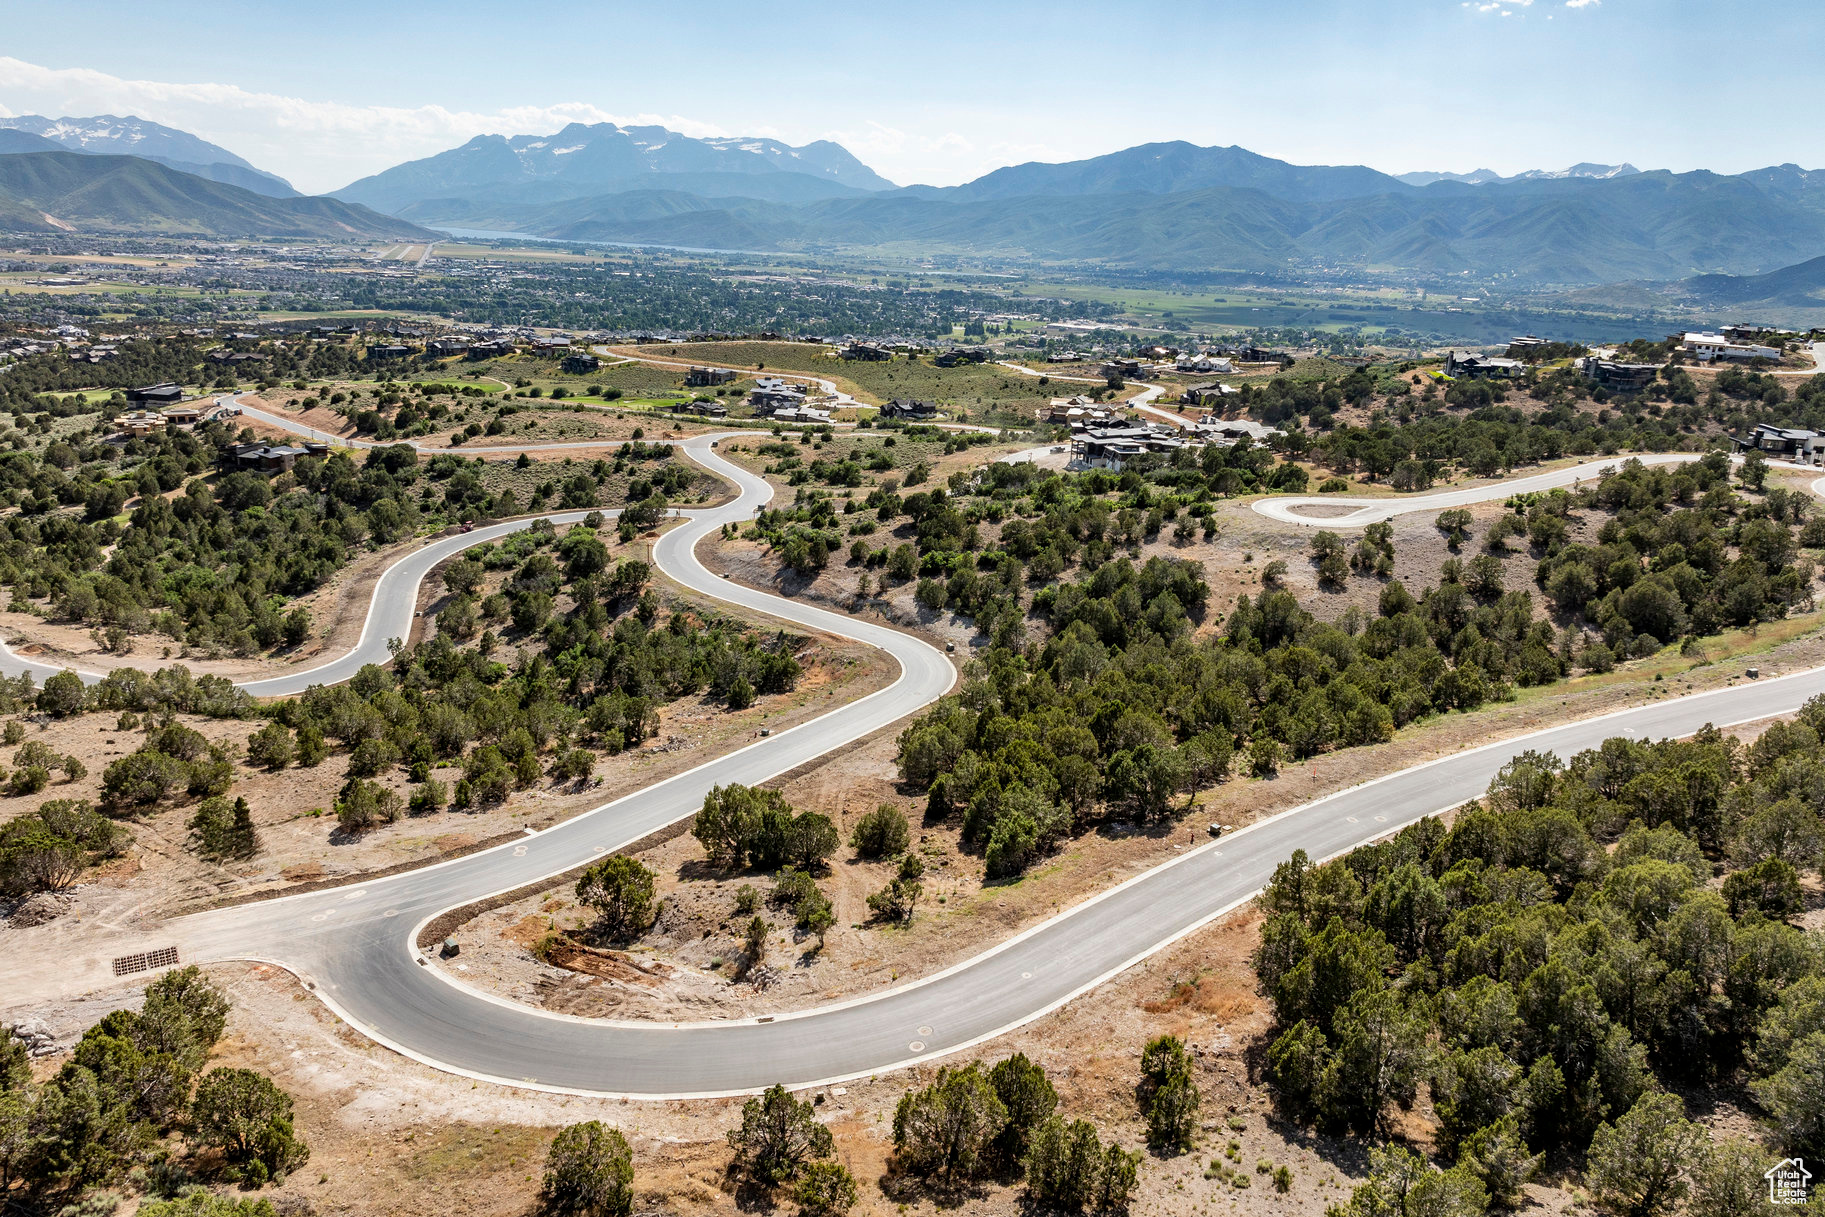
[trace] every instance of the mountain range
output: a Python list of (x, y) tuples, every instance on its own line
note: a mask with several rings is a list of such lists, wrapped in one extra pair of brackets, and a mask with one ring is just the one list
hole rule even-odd
[[(555, 238), (737, 251), (975, 256), (1018, 262), (1202, 274), (1240, 272), (1295, 279), (1315, 273), (1506, 279), (1520, 287), (1695, 282), (1697, 296), (1759, 291), (1811, 298), (1805, 266), (1825, 252), (1825, 173), (1784, 164), (1735, 175), (1589, 164), (1503, 176), (1488, 170), (1391, 175), (1360, 165), (1300, 166), (1235, 147), (1156, 142), (1072, 162), (1009, 165), (956, 187), (896, 186), (834, 142), (793, 145), (765, 137), (695, 138), (657, 126), (574, 123), (551, 135), (480, 135), (455, 148), (363, 178), (324, 198), (304, 199), (277, 178), (196, 137), (136, 118), (45, 119), (0, 119), (0, 227), (41, 231), (64, 228), (286, 236), (423, 236), (435, 228), (481, 229)], [(1792, 268), (1797, 278), (1756, 280)]]
[(299, 196), (279, 198), (187, 173), (143, 157), (72, 153), (61, 149), (16, 151), (5, 155), (12, 133), (0, 145), (0, 231), (38, 233), (77, 232), (123, 232), (198, 235), (243, 239), (251, 237), (343, 239), (384, 238), (426, 239), (437, 235), (402, 220), (333, 198)]
[(1679, 284), (1677, 290), (1701, 306), (1783, 310), (1802, 309), (1825, 310), (1825, 255), (1797, 264), (1755, 276), (1709, 275), (1695, 277)]
[[(206, 179), (241, 187), (256, 193), (279, 198), (299, 197), (299, 192), (279, 176), (262, 171), (235, 154), (191, 134), (136, 117), (101, 116), (51, 119), (36, 114), (0, 118), (0, 128), (38, 136), (46, 146), (30, 150), (62, 149), (79, 153), (135, 156)], [(29, 150), (13, 145), (0, 145), (5, 151)]]
[(840, 146), (823, 140), (799, 148), (766, 138), (696, 139), (655, 126), (624, 127), (606, 124), (571, 124), (550, 137), (479, 135), (456, 149), (394, 167), (334, 192), (335, 197), (393, 213), (434, 200), (527, 203), (665, 188), (705, 197), (731, 196), (786, 203), (858, 195), (895, 188)]
[(1488, 169), (1480, 169), (1467, 173), (1421, 171), (1396, 175), (1399, 181), (1408, 185), (1423, 187), (1439, 181), (1448, 181), (1471, 185), (1504, 184), (1527, 181), (1579, 178), (1600, 180), (1630, 175), (1641, 172), (1631, 164), (1608, 165), (1583, 162), (1557, 171), (1531, 170), (1506, 177)]
[(1165, 271), (1299, 274), (1317, 269), (1508, 277), (1527, 283), (1565, 285), (1681, 279), (1697, 274), (1758, 274), (1825, 252), (1825, 175), (1786, 164), (1736, 176), (1590, 164), (1502, 177), (1482, 172), (1415, 183), (1362, 166), (1298, 166), (1238, 148), (1157, 142), (1074, 162), (1012, 165), (956, 187), (874, 188), (853, 169), (808, 174), (800, 163), (743, 152), (748, 141), (721, 141), (713, 148), (670, 131), (574, 126), (545, 140), (485, 138), (364, 180), (336, 193), (426, 225), (515, 232), (551, 238), (750, 251), (946, 253), (1064, 264), (1095, 264)]

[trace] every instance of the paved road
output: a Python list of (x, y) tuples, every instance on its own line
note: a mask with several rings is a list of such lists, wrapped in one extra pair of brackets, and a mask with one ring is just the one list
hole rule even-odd
[[(1281, 522), (1324, 528), (1357, 528), (1405, 514), (1466, 506), (1519, 494), (1565, 487), (1593, 480), (1631, 458), (1649, 466), (1687, 463), (1701, 458), (1701, 453), (1672, 453), (1596, 459), (1560, 469), (1496, 483), (1430, 494), (1370, 499), (1346, 495), (1308, 496), (1275, 496), (1256, 500), (1252, 505), (1254, 512)], [(1347, 513), (1332, 515), (1306, 514), (1301, 508), (1333, 509), (1354, 504), (1360, 505)], [(1812, 467), (1780, 461), (1769, 461), (1770, 467), (1810, 471)], [(1813, 493), (1825, 498), (1825, 478), (1812, 484)]]
[[(766, 484), (710, 452), (707, 439), (691, 453), (741, 488), (736, 502), (698, 514), (660, 540), (655, 559), (664, 572), (694, 590), (884, 648), (901, 663), (901, 676), (884, 690), (536, 835), (482, 853), (368, 883), (206, 913), (169, 923), (151, 935), (123, 935), (111, 952), (175, 943), (186, 962), (242, 958), (272, 961), (297, 973), (324, 1001), (363, 1033), (428, 1064), (463, 1075), (552, 1090), (662, 1097), (750, 1092), (777, 1081), (801, 1086), (852, 1078), (960, 1051), (1041, 1015), (1250, 898), (1295, 848), (1322, 859), (1480, 794), (1495, 771), (1523, 748), (1545, 749), (1565, 757), (1615, 735), (1657, 738), (1789, 712), (1825, 690), (1825, 668), (1655, 703), (1457, 754), (1330, 796), (1189, 852), (949, 970), (872, 998), (772, 1018), (671, 1025), (581, 1020), (501, 1001), (421, 961), (413, 944), (417, 928), (446, 908), (553, 875), (690, 814), (713, 783), (763, 781), (901, 718), (950, 688), (955, 674), (946, 656), (909, 635), (718, 580), (696, 562), (695, 541), (766, 500)], [(70, 960), (73, 973), (92, 961)]]
[[(1825, 691), (1824, 669), (1654, 704), (1466, 752), (1334, 795), (1188, 852), (982, 955), (933, 977), (866, 1000), (776, 1018), (675, 1025), (587, 1021), (506, 1003), (418, 962), (411, 941), (414, 927), (446, 906), (521, 883), (620, 845), (695, 808), (708, 784), (755, 780), (827, 749), (856, 725), (852, 707), (773, 739), (512, 846), (353, 889), (335, 890), (203, 915), (174, 926), (185, 959), (253, 957), (280, 963), (303, 976), (326, 1002), (361, 1031), (427, 1064), (477, 1078), (553, 1090), (672, 1097), (749, 1092), (779, 1081), (795, 1086), (840, 1081), (959, 1051), (1032, 1020), (1250, 898), (1295, 848), (1321, 859), (1481, 794), (1498, 767), (1524, 748), (1545, 749), (1565, 758), (1617, 734), (1653, 739), (1790, 711)], [(899, 713), (899, 696), (878, 694), (870, 716), (883, 724)], [(928, 675), (909, 672), (900, 684), (930, 690), (947, 675), (934, 665)]]
[(1825, 340), (1810, 344), (1810, 353), (1814, 361), (1814, 365), (1811, 369), (1793, 370), (1775, 370), (1773, 375), (1808, 376), (1818, 375), (1825, 372)]

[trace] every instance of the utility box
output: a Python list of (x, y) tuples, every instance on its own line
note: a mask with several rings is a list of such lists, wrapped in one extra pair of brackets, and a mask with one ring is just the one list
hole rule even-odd
[(459, 954), (460, 948), (458, 943), (454, 936), (450, 936), (445, 939), (442, 945), (441, 952), (442, 956), (446, 958), (452, 957)]

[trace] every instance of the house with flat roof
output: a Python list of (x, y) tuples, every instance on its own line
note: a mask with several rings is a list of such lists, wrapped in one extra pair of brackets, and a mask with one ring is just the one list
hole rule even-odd
[(290, 471), (301, 456), (327, 454), (330, 446), (320, 443), (310, 443), (305, 445), (252, 443), (237, 446), (232, 450), (237, 469), (269, 473)]
[(812, 424), (830, 422), (830, 413), (802, 404), (777, 408), (771, 412), (770, 417), (773, 422)]
[(759, 414), (769, 415), (780, 409), (791, 409), (805, 405), (810, 394), (806, 386), (771, 378), (764, 378), (757, 381), (747, 400)]
[(892, 352), (886, 348), (874, 343), (858, 341), (852, 341), (838, 352), (840, 357), (847, 361), (883, 362), (892, 360)]
[(1590, 355), (1580, 359), (1577, 365), (1581, 373), (1596, 385), (1616, 394), (1629, 394), (1642, 392), (1652, 385), (1659, 371), (1659, 366), (1651, 363), (1632, 363)]
[(1758, 358), (1778, 362), (1782, 352), (1772, 347), (1735, 342), (1721, 334), (1708, 332), (1687, 332), (1684, 337), (1680, 348), (1690, 353), (1702, 364), (1722, 360), (1745, 362)]
[(137, 438), (163, 432), (167, 426), (166, 416), (161, 413), (143, 410), (127, 412), (113, 419), (113, 425), (116, 430), (130, 437)]
[(911, 399), (893, 399), (881, 407), (879, 413), (882, 418), (899, 419), (907, 421), (930, 421), (938, 416), (938, 409), (933, 403)]
[(738, 378), (738, 374), (735, 370), (715, 367), (692, 365), (685, 376), (685, 386), (690, 387), (707, 387), (720, 385), (732, 382)]
[(934, 359), (934, 365), (943, 368), (952, 368), (968, 363), (984, 363), (989, 361), (993, 353), (989, 348), (979, 346), (952, 349), (941, 353)]
[(566, 356), (561, 363), (561, 369), (564, 373), (578, 375), (587, 374), (598, 370), (601, 366), (601, 360), (593, 354), (583, 353), (573, 353)]
[(1811, 463), (1825, 456), (1825, 437), (1813, 430), (1765, 424), (1758, 424), (1748, 437), (1736, 440), (1739, 449), (1753, 448), (1766, 454)]
[(202, 419), (203, 409), (196, 404), (182, 404), (169, 407), (162, 412), (169, 425), (180, 426), (193, 426)]
[(1455, 378), (1482, 379), (1496, 379), (1517, 378), (1525, 374), (1528, 365), (1519, 360), (1453, 350), (1447, 354), (1444, 369), (1446, 374)]
[(126, 393), (126, 399), (131, 404), (144, 406), (153, 405), (169, 405), (178, 403), (184, 396), (182, 388), (174, 383), (162, 383), (130, 389)]

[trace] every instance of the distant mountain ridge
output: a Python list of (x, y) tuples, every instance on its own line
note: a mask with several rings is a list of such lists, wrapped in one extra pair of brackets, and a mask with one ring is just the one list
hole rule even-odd
[(60, 147), (77, 153), (137, 156), (189, 174), (279, 198), (299, 197), (299, 192), (282, 178), (256, 168), (242, 158), (195, 135), (140, 118), (105, 115), (82, 118), (63, 117), (53, 120), (36, 114), (0, 118), (0, 127), (32, 134)]
[(122, 232), (212, 236), (226, 238), (428, 239), (437, 235), (408, 222), (328, 197), (276, 198), (173, 169), (141, 157), (83, 154), (59, 150), (0, 155), (0, 232)]
[(1799, 264), (1783, 267), (1759, 276), (1709, 275), (1694, 277), (1676, 286), (1700, 303), (1714, 307), (1732, 306), (1739, 307), (1760, 305), (1770, 307), (1825, 309), (1825, 254)]
[(1506, 177), (1488, 169), (1479, 169), (1469, 173), (1419, 171), (1395, 175), (1400, 182), (1417, 187), (1425, 187), (1441, 180), (1469, 185), (1508, 184), (1523, 182), (1572, 178), (1602, 180), (1631, 175), (1642, 172), (1631, 164), (1607, 165), (1584, 162), (1559, 170), (1530, 170)]
[[(1284, 272), (1304, 266), (1391, 268), (1426, 274), (1499, 274), (1532, 283), (1567, 286), (1639, 280), (1675, 280), (1706, 272), (1753, 273), (1802, 261), (1825, 251), (1825, 175), (1778, 167), (1743, 176), (1657, 171), (1602, 179), (1540, 178), (1492, 188), (1445, 183), (1356, 197), (1317, 200), (1277, 197), (1258, 187), (1218, 186), (1200, 190), (967, 198), (961, 193), (915, 189), (801, 203), (700, 196), (674, 189), (621, 192), (541, 204), (492, 204), (446, 198), (407, 209), (414, 221), (553, 237), (749, 251), (825, 251), (846, 248), (936, 252), (1066, 264), (1095, 264), (1172, 271)], [(1053, 183), (1094, 186), (1104, 178), (1054, 175)], [(1283, 189), (1300, 179), (1279, 174)]]
[(1031, 196), (1088, 195), (1127, 193), (1171, 194), (1219, 187), (1257, 189), (1274, 197), (1306, 202), (1334, 200), (1403, 190), (1401, 181), (1364, 166), (1299, 166), (1257, 154), (1240, 147), (1201, 147), (1182, 141), (1140, 145), (1098, 157), (1063, 163), (1031, 162), (999, 169), (965, 184), (947, 189), (918, 188), (919, 193), (932, 197), (974, 200)]
[(662, 127), (572, 123), (551, 136), (479, 135), (457, 148), (394, 167), (333, 192), (334, 197), (395, 213), (430, 199), (457, 199), (493, 203), (529, 202), (653, 188), (671, 179), (688, 180), (693, 193), (797, 201), (890, 190), (895, 187), (837, 144), (822, 140), (798, 147), (767, 138), (692, 138)]

